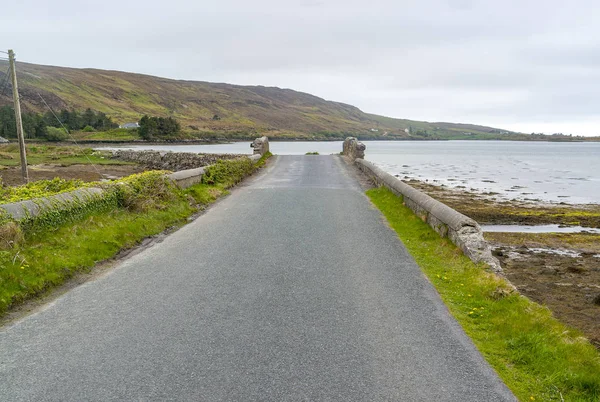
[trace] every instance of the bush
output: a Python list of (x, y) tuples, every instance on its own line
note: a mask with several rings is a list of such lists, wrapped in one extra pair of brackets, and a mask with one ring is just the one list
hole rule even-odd
[(96, 130), (92, 127), (88, 125), (86, 126), (81, 130), (84, 132), (95, 132)]
[(169, 204), (178, 198), (183, 196), (182, 192), (172, 180), (165, 176), (166, 171), (151, 171), (132, 175), (118, 181), (117, 186), (118, 196), (120, 205), (132, 211), (138, 212), (153, 209), (163, 209), (168, 208)]
[(62, 141), (66, 140), (68, 137), (68, 135), (65, 129), (61, 128), (49, 127), (47, 127), (47, 137), (48, 141), (56, 141), (54, 142)]
[(242, 158), (227, 160), (220, 160), (206, 169), (202, 178), (202, 183), (212, 185), (219, 184), (228, 187), (235, 185), (248, 175), (252, 173), (255, 169), (255, 164), (250, 158)]

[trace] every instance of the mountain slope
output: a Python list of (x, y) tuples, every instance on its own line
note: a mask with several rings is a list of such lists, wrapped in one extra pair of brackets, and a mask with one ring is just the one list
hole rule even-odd
[[(64, 108), (82, 110), (89, 108), (106, 113), (119, 123), (138, 121), (143, 114), (174, 117), (181, 121), (184, 129), (198, 133), (249, 134), (264, 132), (272, 136), (293, 136), (310, 138), (314, 134), (324, 137), (341, 137), (351, 134), (366, 138), (442, 138), (465, 132), (475, 135), (505, 131), (487, 127), (470, 125), (466, 126), (447, 123), (431, 123), (389, 118), (365, 113), (353, 106), (325, 100), (312, 95), (287, 89), (258, 86), (243, 86), (215, 83), (175, 80), (139, 74), (92, 69), (80, 69), (17, 63), (18, 77), (23, 109), (27, 111), (46, 112), (46, 108), (38, 94), (42, 96), (55, 110)], [(0, 105), (11, 104), (10, 91), (5, 91), (4, 95), (0, 95)], [(4, 72), (7, 68), (6, 62), (0, 62), (0, 83), (4, 82)], [(404, 129), (410, 129), (409, 135)]]

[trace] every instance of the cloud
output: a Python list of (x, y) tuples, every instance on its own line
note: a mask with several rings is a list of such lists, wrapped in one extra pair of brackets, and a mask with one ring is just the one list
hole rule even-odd
[(288, 87), (357, 106), (369, 112), (432, 121), (460, 121), (529, 129), (537, 123), (547, 131), (555, 124), (562, 131), (571, 126), (575, 134), (597, 134), (597, 112), (600, 108), (600, 28), (593, 17), (600, 11), (600, 2), (583, 0), (570, 2), (533, 0), (527, 1), (422, 0), (418, 1), (295, 0), (283, 2), (272, 0), (171, 1), (159, 6), (140, 0), (106, 0), (102, 6), (84, 6), (73, 0), (26, 0), (18, 5), (7, 4), (0, 18), (0, 38), (11, 38), (5, 47), (15, 47), (21, 60), (44, 64), (124, 70), (176, 78)]

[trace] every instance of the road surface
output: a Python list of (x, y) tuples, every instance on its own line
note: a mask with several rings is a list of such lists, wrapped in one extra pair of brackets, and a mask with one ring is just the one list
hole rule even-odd
[(337, 156), (281, 156), (201, 217), (150, 248), (119, 263), (110, 273), (76, 288), (35, 313), (0, 330), (0, 399), (4, 401), (171, 400), (204, 401), (506, 401), (514, 398), (458, 326), (397, 237), (363, 193), (351, 171)]

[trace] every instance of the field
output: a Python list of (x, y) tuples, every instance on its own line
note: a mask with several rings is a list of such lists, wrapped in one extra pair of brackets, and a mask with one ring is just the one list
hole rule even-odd
[[(143, 171), (140, 167), (134, 164), (109, 158), (109, 153), (105, 152), (95, 151), (90, 148), (74, 146), (32, 145), (27, 145), (27, 156), (30, 181), (43, 180), (48, 180), (58, 177), (65, 179), (77, 179), (85, 181), (94, 181), (117, 178)], [(15, 144), (0, 145), (0, 184), (12, 186), (23, 184), (21, 175), (19, 151)]]

